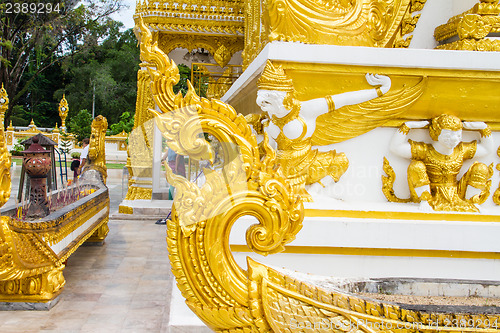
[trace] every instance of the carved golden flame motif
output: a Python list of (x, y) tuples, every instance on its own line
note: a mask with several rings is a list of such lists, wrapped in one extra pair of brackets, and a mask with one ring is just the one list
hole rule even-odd
[[(276, 163), (277, 159), (265, 136), (263, 146), (264, 154), (260, 155), (256, 141), (245, 118), (236, 114), (232, 107), (219, 101), (200, 98), (191, 86), (185, 97), (173, 94), (172, 87), (179, 80), (176, 65), (153, 43), (151, 33), (143, 23), (139, 22), (141, 33), (141, 57), (152, 78), (152, 91), (159, 110), (150, 110), (156, 115), (155, 120), (170, 148), (193, 159), (215, 160), (217, 152), (205, 138), (205, 134), (216, 138), (221, 147), (223, 164), (220, 168), (205, 168), (206, 183), (200, 187), (176, 174), (165, 164), (167, 180), (177, 188), (171, 219), (167, 223), (167, 241), (170, 261), (178, 286), (189, 307), (208, 327), (217, 332), (386, 332), (385, 327), (404, 327), (415, 320), (422, 323), (414, 332), (457, 332), (465, 330), (447, 326), (447, 322), (466, 318), (462, 315), (427, 313), (404, 309), (397, 305), (365, 300), (352, 295), (329, 291), (300, 281), (249, 259), (247, 272), (236, 264), (229, 247), (229, 235), (233, 224), (242, 216), (253, 215), (259, 223), (252, 226), (246, 232), (247, 245), (255, 252), (266, 255), (282, 251), (284, 246), (292, 240), (301, 228), (304, 215), (303, 204), (288, 183)], [(303, 323), (335, 323), (336, 331), (324, 326), (305, 328)], [(478, 327), (475, 331), (488, 331), (489, 328)], [(499, 315), (492, 315), (490, 319), (498, 319)], [(477, 315), (482, 319), (486, 315)]]

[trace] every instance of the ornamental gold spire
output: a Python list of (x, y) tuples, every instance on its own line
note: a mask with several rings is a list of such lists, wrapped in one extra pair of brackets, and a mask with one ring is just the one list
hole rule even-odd
[(62, 121), (61, 129), (65, 132), (66, 132), (66, 126), (65, 121), (69, 111), (69, 108), (67, 100), (65, 98), (65, 94), (63, 94), (63, 98), (60, 100), (58, 111), (59, 109), (59, 115)]

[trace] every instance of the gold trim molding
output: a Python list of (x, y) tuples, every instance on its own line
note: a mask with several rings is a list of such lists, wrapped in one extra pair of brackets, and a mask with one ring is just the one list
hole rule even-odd
[[(480, 0), (473, 8), (459, 15), (450, 18), (446, 24), (436, 27), (434, 35), (436, 40), (442, 44), (437, 46), (438, 49), (453, 50), (484, 51), (500, 51), (500, 41), (486, 38), (491, 34), (500, 32), (500, 6), (497, 0)], [(460, 40), (452, 41), (447, 41), (454, 38), (458, 38)]]
[(141, 15), (144, 21), (152, 30), (156, 31), (188, 33), (215, 33), (225, 35), (243, 36), (243, 7), (244, 1), (240, 0), (227, 1), (221, 0), (185, 0), (181, 2), (164, 0), (139, 0), (136, 5), (136, 10), (134, 18), (137, 23)]
[[(405, 249), (371, 248), (347, 247), (308, 246), (287, 246), (282, 253), (285, 254), (300, 254), (323, 255), (338, 255), (361, 256), (379, 256), (402, 257), (440, 258), (469, 259), (481, 259), (496, 260), (500, 259), (500, 253), (496, 252), (453, 251), (439, 250)], [(231, 245), (231, 251), (240, 253), (253, 252), (247, 245), (236, 245), (235, 244)]]

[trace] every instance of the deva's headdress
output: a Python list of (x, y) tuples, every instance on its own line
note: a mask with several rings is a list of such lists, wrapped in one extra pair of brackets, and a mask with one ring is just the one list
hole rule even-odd
[(265, 67), (263, 72), (257, 83), (258, 89), (269, 90), (273, 90), (291, 92), (293, 91), (293, 84), (292, 80), (287, 76), (281, 66), (274, 66), (271, 61), (268, 60)]
[(431, 120), (431, 124), (429, 127), (429, 134), (434, 141), (437, 141), (442, 129), (445, 129), (454, 131), (461, 130), (463, 126), (461, 121), (458, 117), (451, 115), (443, 114), (437, 117), (436, 117)]

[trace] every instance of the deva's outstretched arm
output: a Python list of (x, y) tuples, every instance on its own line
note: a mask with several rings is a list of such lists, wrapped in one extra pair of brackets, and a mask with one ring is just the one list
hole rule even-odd
[(369, 84), (377, 87), (374, 89), (369, 89), (357, 91), (348, 92), (331, 96), (333, 100), (336, 109), (340, 108), (347, 105), (352, 105), (362, 103), (381, 96), (388, 92), (391, 86), (391, 81), (389, 77), (384, 75), (374, 74), (366, 74), (366, 79)]
[(384, 94), (388, 92), (391, 86), (391, 80), (388, 76), (376, 74), (366, 74), (366, 79), (369, 84), (376, 87), (373, 89), (368, 89), (343, 93), (334, 95), (330, 95), (324, 98), (320, 98), (307, 101), (303, 103), (304, 108), (308, 110), (306, 117), (315, 118), (323, 114), (340, 108), (347, 105), (353, 105), (362, 103), (384, 95)]
[(476, 153), (474, 157), (478, 158), (489, 155), (490, 153), (494, 152), (494, 144), (493, 139), (491, 135), (491, 129), (486, 123), (482, 122), (463, 122), (463, 127), (465, 130), (480, 131), (481, 137), (477, 145)]

